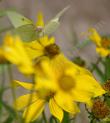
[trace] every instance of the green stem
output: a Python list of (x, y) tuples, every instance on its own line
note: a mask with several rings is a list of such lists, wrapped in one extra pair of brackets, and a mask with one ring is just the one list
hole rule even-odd
[[(5, 82), (4, 77), (5, 79), (5, 72), (4, 65), (0, 66), (2, 67), (2, 75), (1, 79), (2, 77), (1, 82), (1, 83), (0, 87), (1, 85), (0, 90), (0, 117), (2, 116), (2, 111), (3, 111), (2, 107), (3, 109), (2, 105), (3, 95)], [(1, 118), (0, 118), (0, 122), (1, 122)]]
[(90, 113), (89, 108), (88, 110), (86, 103), (85, 105), (85, 110), (86, 110), (89, 115)]
[(45, 112), (43, 110), (42, 115), (45, 123), (49, 123), (48, 122), (46, 118)]
[[(101, 61), (101, 59), (103, 58), (99, 57), (96, 62), (95, 65), (98, 65)], [(91, 68), (90, 71), (93, 72), (95, 70), (95, 66)]]
[(54, 119), (55, 123), (57, 123), (57, 119), (55, 117), (51, 117)]
[[(9, 64), (7, 65), (9, 78), (10, 80), (11, 89), (13, 101), (14, 103), (16, 99), (16, 95), (14, 87), (12, 85), (13, 79), (13, 75), (12, 71), (11, 64)], [(21, 118), (18, 113), (16, 109), (15, 110), (16, 114), (16, 118), (17, 122), (21, 121)], [(16, 104), (15, 103), (15, 105), (16, 105)]]
[(13, 100), (14, 102), (16, 100), (16, 96), (15, 89), (12, 87), (13, 77), (11, 66), (10, 64), (7, 65), (8, 69), (8, 73), (10, 81), (11, 88)]
[(94, 123), (94, 119), (91, 119), (90, 123)]

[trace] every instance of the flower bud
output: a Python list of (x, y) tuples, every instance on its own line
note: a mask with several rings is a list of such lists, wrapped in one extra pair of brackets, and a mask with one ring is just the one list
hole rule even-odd
[(100, 99), (96, 99), (93, 104), (92, 111), (95, 117), (101, 119), (105, 118), (110, 114), (110, 110), (106, 103)]

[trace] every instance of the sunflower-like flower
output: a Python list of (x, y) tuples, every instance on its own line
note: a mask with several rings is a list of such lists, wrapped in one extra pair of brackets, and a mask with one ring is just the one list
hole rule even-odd
[[(29, 122), (35, 119), (40, 115), (44, 108), (44, 104), (45, 105), (47, 101), (49, 104), (50, 111), (54, 116), (60, 120), (60, 122), (62, 121), (63, 117), (63, 110), (70, 113), (71, 114), (75, 114), (80, 111), (79, 110), (75, 102), (83, 102), (91, 106), (92, 103), (91, 98), (99, 96), (105, 93), (105, 92), (102, 88), (98, 83), (88, 71), (74, 64), (67, 59), (62, 55), (64, 54), (60, 54), (56, 57), (51, 59), (47, 57), (44, 57), (37, 62), (35, 67), (36, 71), (35, 84), (33, 85), (29, 83), (16, 81), (16, 83), (25, 88), (29, 90), (33, 88), (33, 94), (31, 103), (28, 105), (29, 98), (29, 94), (20, 97), (15, 101), (17, 109), (21, 109), (25, 108), (23, 115), (24, 118), (26, 122)], [(28, 112), (28, 113), (25, 112), (29, 111)]]
[(110, 39), (107, 37), (103, 37), (99, 35), (97, 31), (93, 28), (90, 28), (88, 32), (91, 33), (89, 35), (89, 39), (93, 41), (96, 45), (96, 50), (102, 57), (106, 57), (106, 56), (110, 55)]
[(32, 74), (33, 72), (33, 66), (31, 60), (28, 56), (27, 52), (26, 52), (22, 42), (18, 36), (5, 35), (7, 36), (5, 37), (4, 42), (2, 47), (2, 51), (3, 55), (7, 60), (13, 64), (17, 65), (20, 71), (25, 74)]
[[(73, 77), (75, 78), (72, 80), (78, 80), (78, 82), (82, 82), (82, 86), (81, 83), (79, 84), (78, 88), (83, 86), (84, 82), (86, 86), (84, 87), (88, 90), (87, 91), (94, 95), (94, 97), (102, 94), (104, 91), (101, 87), (96, 81), (90, 72), (84, 68), (82, 68), (72, 62), (65, 57), (61, 52), (59, 47), (55, 43), (55, 39), (53, 37), (49, 39), (47, 36), (40, 38), (39, 41), (35, 41), (28, 43), (25, 44), (26, 49), (27, 47), (27, 53), (33, 53), (29, 55), (31, 58), (35, 60), (35, 62), (36, 66), (40, 66), (39, 65), (39, 60), (41, 61), (45, 59), (43, 58), (47, 59), (48, 62), (50, 67), (51, 67), (56, 76), (56, 79), (57, 77), (59, 81), (61, 76), (65, 75), (65, 70), (67, 75), (68, 72), (70, 78)], [(84, 93), (84, 94), (80, 96), (76, 96), (81, 102), (81, 96), (82, 98), (82, 102), (86, 102), (90, 102), (90, 98), (89, 97), (92, 97), (88, 94), (88, 98), (83, 98), (83, 96), (87, 96), (87, 94), (85, 90), (80, 93)], [(36, 72), (38, 69), (37, 75), (41, 70), (41, 66), (39, 70), (38, 67), (36, 68)], [(89, 87), (88, 89), (88, 84), (90, 84), (91, 90)], [(95, 88), (96, 90), (94, 93)], [(44, 69), (43, 67), (42, 69)], [(81, 90), (83, 90), (82, 88)], [(85, 101), (83, 100), (85, 99)], [(68, 80), (69, 82), (69, 79)], [(93, 92), (90, 92), (91, 91)]]
[(107, 102), (105, 102), (100, 99), (95, 99), (92, 107), (92, 112), (96, 118), (103, 119), (110, 115), (110, 111), (109, 106), (105, 103)]
[[(16, 83), (17, 84), (25, 88), (25, 89), (32, 90), (32, 92), (31, 94), (27, 94), (20, 97), (15, 101), (15, 108), (18, 110), (24, 109), (23, 117), (25, 122), (27, 123), (34, 120), (39, 117), (39, 116), (42, 112), (44, 110), (44, 106), (45, 106), (47, 102), (49, 104), (49, 108), (52, 115), (56, 117), (61, 122), (63, 118), (63, 110), (67, 111), (68, 112), (73, 115), (80, 111), (79, 110), (75, 102), (73, 102), (73, 100), (70, 94), (67, 93), (69, 88), (71, 89), (70, 85), (71, 86), (74, 86), (74, 82), (72, 85), (72, 78), (70, 78), (70, 84), (68, 84), (67, 83), (67, 82), (69, 78), (68, 75), (60, 79), (63, 79), (58, 81), (56, 76), (54, 72), (46, 60), (42, 60), (42, 63), (41, 61), (37, 67), (36, 65), (36, 73), (37, 75), (35, 79), (36, 80), (34, 84), (23, 82), (15, 81)], [(61, 90), (60, 85), (65, 91), (65, 93)], [(62, 82), (63, 82), (67, 85), (64, 86)], [(66, 86), (68, 85), (68, 87), (66, 87)]]
[(52, 58), (58, 54), (59, 54), (60, 50), (60, 47), (59, 49), (58, 45), (55, 44), (55, 38), (53, 37), (52, 36), (49, 40), (48, 36), (43, 36), (45, 37), (40, 37), (37, 41), (27, 42), (29, 43), (25, 42), (24, 41), (24, 46), (31, 59), (35, 60), (36, 59), (42, 56), (46, 56), (50, 58)]

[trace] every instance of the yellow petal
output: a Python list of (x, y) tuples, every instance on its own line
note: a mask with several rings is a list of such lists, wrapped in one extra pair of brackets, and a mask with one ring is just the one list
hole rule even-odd
[(43, 100), (38, 99), (37, 101), (33, 103), (25, 109), (24, 114), (23, 112), (23, 117), (25, 121), (25, 123), (30, 123), (30, 121), (33, 121), (38, 118), (44, 109), (44, 107), (45, 101)]
[(8, 45), (9, 46), (13, 45), (13, 37), (9, 35), (11, 34), (7, 34), (4, 38), (4, 45)]
[(33, 59), (37, 58), (43, 55), (44, 55), (44, 47), (37, 41), (31, 41), (33, 42), (30, 42), (26, 43), (28, 42), (23, 43), (26, 50), (30, 58)]
[(89, 35), (89, 39), (93, 41), (97, 46), (101, 46), (101, 37), (98, 33), (94, 28), (90, 28), (89, 31), (91, 34)]
[(39, 27), (44, 27), (44, 23), (43, 16), (42, 12), (39, 12), (37, 18), (36, 26)]
[[(96, 81), (93, 77), (89, 76), (80, 76), (78, 81), (80, 81), (82, 80), (83, 77), (84, 79), (83, 80), (82, 83), (84, 84), (79, 84), (83, 87), (85, 88), (83, 89), (91, 90), (89, 91), (93, 92), (95, 97), (98, 96), (100, 96), (105, 93), (104, 89), (102, 87), (99, 83), (99, 82)], [(80, 87), (79, 86), (77, 83), (78, 86), (76, 87)], [(80, 82), (80, 83), (81, 83), (82, 82)], [(88, 87), (87, 88), (87, 86), (88, 86)], [(95, 90), (95, 91), (94, 92), (94, 90)]]
[(57, 86), (56, 82), (51, 80), (52, 79), (44, 78), (36, 76), (36, 89), (39, 90), (41, 89), (46, 90), (44, 89), (49, 90), (53, 90), (54, 92), (57, 88)]
[(60, 91), (60, 92), (57, 93), (54, 98), (55, 98), (56, 103), (64, 110), (74, 115), (75, 114), (78, 112), (79, 112), (79, 110), (77, 106), (73, 101), (71, 96), (68, 94)]
[(44, 59), (46, 60), (42, 60), (41, 65), (43, 70), (45, 74), (46, 75), (50, 78), (55, 79), (55, 76), (53, 72), (51, 67), (50, 66), (50, 62), (49, 61), (51, 60), (48, 59)]
[(80, 74), (87, 74), (92, 75), (89, 71), (85, 69), (80, 67), (72, 62), (68, 59), (61, 53), (59, 55), (51, 60), (49, 66), (53, 68), (52, 69), (54, 72), (56, 78), (59, 78), (64, 74), (74, 77), (75, 77)]
[(86, 103), (90, 108), (92, 105), (92, 101), (90, 97), (91, 97), (94, 95), (91, 93), (83, 90), (79, 90), (73, 89), (73, 94), (72, 92), (73, 98), (76, 102), (81, 102)]
[(56, 81), (57, 81), (56, 78), (56, 74), (54, 74), (54, 72), (51, 66), (50, 59), (49, 60), (46, 56), (46, 58), (43, 58), (41, 62), (37, 65), (36, 66), (35, 71), (36, 73), (35, 80), (37, 84), (37, 89), (41, 91), (42, 89), (43, 91), (42, 92), (46, 93), (44, 92), (48, 90), (56, 91), (58, 87), (58, 85)]
[(99, 53), (102, 57), (106, 57), (107, 56), (110, 54), (110, 50), (108, 49), (106, 49), (102, 47), (97, 47), (96, 49), (97, 53)]
[[(16, 110), (20, 110), (28, 106), (34, 102), (38, 100), (38, 98), (37, 93), (31, 93), (33, 94), (28, 94), (21, 96), (16, 99), (14, 103), (14, 107)], [(31, 101), (30, 102), (30, 100), (31, 100)]]
[[(81, 75), (79, 76), (78, 76), (75, 78), (76, 80), (75, 86), (73, 90), (74, 91), (79, 92), (77, 93), (81, 92), (80, 93), (82, 92), (84, 94), (86, 95), (82, 95), (87, 98), (87, 96), (89, 101), (92, 97), (95, 97), (100, 96), (106, 92), (104, 90), (99, 83), (92, 77), (88, 75)], [(84, 98), (84, 100), (88, 100), (86, 99)], [(79, 95), (80, 97), (80, 94)]]
[(54, 99), (50, 99), (49, 102), (49, 108), (52, 115), (58, 119), (59, 119), (60, 122), (62, 122), (63, 116), (63, 111), (56, 103)]
[(52, 36), (49, 40), (48, 36), (43, 36), (45, 37), (41, 37), (39, 40), (41, 44), (45, 47), (47, 46), (55, 43), (55, 38), (53, 37)]
[(6, 47), (8, 48), (3, 49), (3, 53), (6, 59), (12, 63), (17, 65), (20, 64), (20, 57), (18, 57), (18, 53), (16, 53), (13, 49)]
[(36, 89), (36, 85), (33, 84), (28, 82), (22, 82), (15, 80), (14, 80), (13, 84), (14, 82), (14, 86), (22, 86), (24, 88), (29, 90)]
[(19, 37), (15, 36), (13, 38), (10, 34), (10, 36), (8, 35), (4, 41), (3, 48), (4, 55), (7, 60), (16, 65), (17, 65), (20, 71), (25, 74), (32, 74), (34, 70), (33, 71), (33, 67), (32, 62), (28, 56), (28, 55), (25, 50), (23, 46), (22, 42)]

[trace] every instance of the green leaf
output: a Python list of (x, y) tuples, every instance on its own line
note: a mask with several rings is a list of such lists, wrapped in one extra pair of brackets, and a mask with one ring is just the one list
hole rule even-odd
[(38, 35), (34, 26), (35, 25), (29, 24), (31, 25), (24, 25), (13, 30), (14, 33), (20, 36), (23, 41), (32, 41), (37, 39)]
[(60, 23), (59, 21), (61, 17), (65, 12), (66, 11), (68, 11), (66, 10), (70, 7), (68, 6), (66, 7), (56, 15), (53, 19), (49, 21), (47, 25), (46, 24), (43, 30), (42, 35), (44, 34), (45, 35), (49, 35), (56, 31), (57, 28), (59, 27)]
[(3, 122), (6, 123), (12, 123), (14, 119), (14, 117), (10, 116)]
[(105, 101), (110, 108), (110, 97), (106, 96), (108, 97), (105, 97)]
[(27, 18), (20, 14), (14, 11), (7, 11), (7, 15), (9, 18), (12, 24), (15, 28), (17, 28), (21, 26), (29, 24), (33, 24), (33, 22)]
[(54, 123), (53, 116), (51, 116), (49, 120), (51, 122), (49, 123)]
[(11, 107), (3, 101), (2, 100), (2, 104), (7, 111), (14, 117), (16, 117), (16, 111)]
[(105, 60), (105, 76), (106, 82), (109, 78), (110, 80), (110, 57), (106, 57)]

